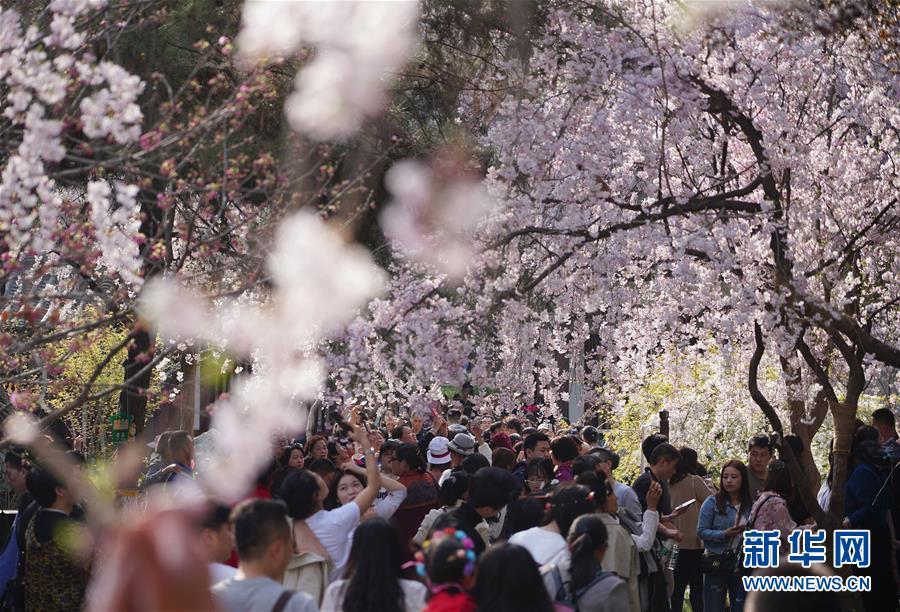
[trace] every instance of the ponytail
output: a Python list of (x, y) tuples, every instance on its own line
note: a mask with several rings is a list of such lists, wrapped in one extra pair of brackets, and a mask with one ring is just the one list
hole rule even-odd
[(580, 589), (589, 584), (602, 569), (597, 561), (595, 552), (606, 547), (608, 539), (607, 529), (600, 516), (593, 514), (588, 514), (580, 517), (572, 524), (568, 539), (570, 554), (571, 589), (574, 595)]

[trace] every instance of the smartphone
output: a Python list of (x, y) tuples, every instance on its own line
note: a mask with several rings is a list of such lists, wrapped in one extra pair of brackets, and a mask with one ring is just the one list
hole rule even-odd
[(690, 499), (673, 509), (673, 512), (677, 512), (681, 510), (685, 509), (689, 507), (696, 502), (696, 499)]

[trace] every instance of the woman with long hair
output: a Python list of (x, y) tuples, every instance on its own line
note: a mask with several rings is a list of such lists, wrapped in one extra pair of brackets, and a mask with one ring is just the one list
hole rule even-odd
[(704, 547), (697, 534), (697, 528), (700, 505), (714, 493), (703, 479), (696, 474), (698, 467), (698, 456), (695, 450), (686, 446), (679, 449), (681, 456), (675, 475), (669, 480), (669, 491), (672, 508), (690, 501), (694, 502), (679, 516), (671, 519), (682, 535), (682, 540), (679, 544), (679, 554), (673, 574), (674, 580), (674, 587), (671, 598), (671, 612), (682, 612), (686, 589), (690, 585), (690, 601), (693, 610), (702, 610), (702, 574), (700, 565)]
[(378, 517), (361, 524), (354, 534), (344, 579), (332, 583), (327, 590), (321, 607), (322, 611), (347, 612), (419, 612), (425, 605), (427, 590), (423, 583), (402, 579), (402, 551), (397, 530), (388, 522)]
[(719, 491), (704, 501), (700, 510), (697, 527), (697, 534), (703, 542), (704, 550), (701, 566), (704, 573), (703, 591), (703, 611), (708, 612), (723, 612), (728, 597), (731, 612), (741, 612), (746, 595), (740, 577), (736, 572), (740, 560), (737, 553), (742, 535), (748, 520), (752, 503), (750, 493), (748, 469), (740, 460), (730, 460), (722, 467)]
[(791, 517), (788, 507), (788, 501), (793, 494), (794, 486), (792, 479), (785, 463), (779, 459), (768, 463), (766, 475), (758, 497), (752, 507), (748, 524), (748, 529), (763, 530), (780, 530), (782, 540), (786, 543), (789, 534), (799, 526)]
[(529, 551), (539, 566), (552, 561), (567, 549), (566, 540), (571, 524), (580, 516), (594, 511), (593, 495), (586, 487), (574, 484), (560, 486), (550, 498), (549, 511), (542, 526), (530, 528), (515, 534), (509, 539), (510, 543), (521, 545)]
[[(373, 503), (381, 486), (381, 478), (373, 452), (369, 449), (365, 454), (367, 484), (354, 498), (352, 502), (332, 510), (325, 510), (324, 502), (329, 493), (329, 488), (320, 476), (308, 470), (299, 470), (287, 476), (278, 495), (287, 504), (289, 516), (293, 519), (295, 554), (307, 550), (328, 558), (334, 564), (330, 578), (335, 578), (342, 571), (347, 559), (349, 544), (347, 535), (358, 526), (363, 515)], [(360, 426), (354, 426), (352, 437), (364, 447), (367, 442), (367, 434)]]
[(612, 572), (602, 570), (602, 563), (607, 550), (608, 534), (604, 521), (598, 514), (587, 514), (576, 519), (571, 528), (567, 539), (569, 555), (542, 569), (543, 580), (552, 600), (573, 605), (580, 609), (596, 612), (618, 612), (630, 609), (628, 591), (625, 581)]
[(480, 612), (553, 612), (554, 608), (543, 585), (539, 570), (528, 550), (515, 544), (506, 543), (493, 546), (482, 554), (478, 562), (474, 595)]

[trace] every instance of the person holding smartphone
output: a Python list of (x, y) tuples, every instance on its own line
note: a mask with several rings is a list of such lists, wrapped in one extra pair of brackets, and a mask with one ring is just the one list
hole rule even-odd
[(674, 571), (674, 587), (671, 598), (671, 612), (682, 612), (685, 592), (689, 585), (692, 610), (702, 610), (702, 573), (700, 567), (704, 546), (697, 534), (697, 528), (700, 506), (713, 492), (696, 472), (698, 465), (698, 456), (696, 451), (689, 447), (682, 447), (678, 450), (681, 456), (674, 476), (669, 480), (669, 490), (674, 512), (682, 512), (682, 514), (672, 519), (675, 526), (682, 534), (678, 559)]
[(740, 561), (738, 553), (743, 533), (749, 518), (752, 502), (747, 468), (741, 461), (732, 460), (725, 463), (722, 469), (719, 491), (713, 496), (708, 497), (702, 504), (697, 525), (697, 534), (703, 542), (704, 550), (701, 566), (704, 574), (703, 587), (703, 612), (724, 612), (728, 597), (731, 612), (742, 612), (746, 593), (741, 582), (741, 577), (735, 570)]

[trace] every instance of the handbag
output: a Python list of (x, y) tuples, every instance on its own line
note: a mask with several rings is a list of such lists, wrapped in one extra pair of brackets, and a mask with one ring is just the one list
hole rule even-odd
[(718, 575), (734, 573), (737, 568), (738, 551), (729, 549), (722, 553), (704, 553), (701, 559), (701, 571), (706, 574)]
[[(739, 570), (739, 563), (741, 556), (739, 550), (730, 548), (735, 537), (733, 535), (726, 544), (726, 550), (721, 553), (711, 553), (705, 552), (701, 558), (701, 570), (704, 574), (719, 575), (735, 573)], [(739, 509), (735, 521), (735, 528), (740, 522), (741, 514)]]

